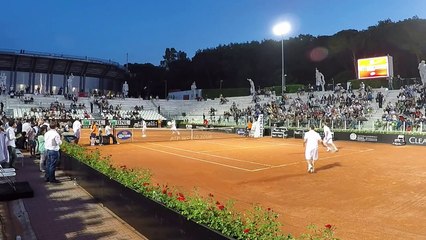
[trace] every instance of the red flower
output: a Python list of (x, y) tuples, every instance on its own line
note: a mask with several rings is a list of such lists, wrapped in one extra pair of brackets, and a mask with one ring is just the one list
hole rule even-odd
[(214, 197), (215, 196), (211, 193), (210, 192), (208, 196), (210, 197)]
[(146, 182), (142, 184), (144, 185), (142, 186), (148, 186), (150, 184)]
[(179, 196), (177, 199), (177, 200), (182, 202), (185, 201), (185, 197), (183, 196)]
[(170, 197), (172, 197), (172, 193), (170, 191), (167, 195)]
[(217, 206), (219, 210), (223, 210), (225, 208), (224, 205), (219, 205)]
[(167, 194), (167, 189), (165, 187), (162, 191), (163, 194)]
[(249, 233), (250, 229), (244, 229), (244, 233)]
[(266, 209), (269, 211), (271, 211), (271, 208)]
[(325, 228), (330, 229), (332, 228), (332, 225), (328, 224), (327, 225), (326, 223)]
[(185, 196), (181, 193), (176, 194), (180, 197), (184, 197)]

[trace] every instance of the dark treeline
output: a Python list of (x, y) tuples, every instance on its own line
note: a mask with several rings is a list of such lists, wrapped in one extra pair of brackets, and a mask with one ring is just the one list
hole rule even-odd
[[(418, 77), (417, 65), (426, 55), (426, 20), (414, 17), (403, 21), (395, 22), (389, 20), (379, 21), (377, 25), (361, 31), (353, 30), (343, 30), (331, 36), (324, 36), (300, 35), (284, 41), (285, 65), (287, 84), (315, 84), (315, 68), (317, 68), (325, 75), (327, 83), (345, 82), (352, 79), (356, 79), (356, 59), (389, 55), (393, 56), (394, 64), (394, 75), (400, 75), (404, 77)], [(251, 78), (258, 87), (281, 86), (281, 41), (265, 40), (260, 42), (234, 43), (197, 51), (193, 58), (189, 59), (185, 52), (179, 51), (173, 48), (167, 48), (163, 60), (158, 67), (151, 64), (129, 64), (130, 78), (129, 83), (131, 96), (151, 96), (165, 97), (166, 92), (173, 90), (189, 90), (191, 85), (195, 80), (198, 88), (228, 88), (249, 87), (246, 79)]]

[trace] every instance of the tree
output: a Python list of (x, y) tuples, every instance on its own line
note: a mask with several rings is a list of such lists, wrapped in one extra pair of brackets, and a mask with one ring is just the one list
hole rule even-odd
[(171, 63), (177, 59), (177, 52), (175, 48), (166, 48), (165, 53), (165, 55), (163, 57), (164, 61), (163, 59), (160, 63), (160, 66), (164, 68), (168, 68), (170, 66), (170, 62)]

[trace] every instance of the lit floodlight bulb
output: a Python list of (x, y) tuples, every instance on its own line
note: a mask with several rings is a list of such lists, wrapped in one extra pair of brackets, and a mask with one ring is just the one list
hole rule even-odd
[(283, 22), (278, 24), (273, 27), (273, 31), (275, 35), (282, 36), (290, 32), (291, 30), (291, 26), (289, 22)]

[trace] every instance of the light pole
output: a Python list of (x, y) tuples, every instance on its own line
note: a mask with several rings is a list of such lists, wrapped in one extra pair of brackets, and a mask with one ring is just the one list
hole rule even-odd
[(284, 45), (283, 43), (284, 39), (284, 35), (290, 32), (291, 28), (291, 26), (289, 22), (283, 22), (278, 24), (273, 27), (273, 31), (275, 35), (281, 36), (282, 48), (282, 74), (281, 78), (282, 82), (282, 90), (281, 95), (283, 95), (286, 89), (285, 77), (284, 60)]

